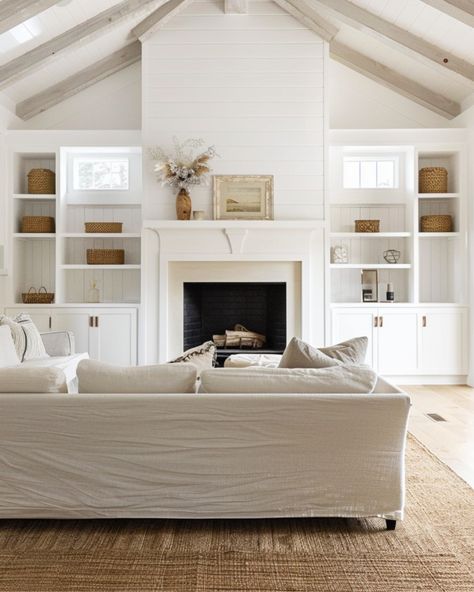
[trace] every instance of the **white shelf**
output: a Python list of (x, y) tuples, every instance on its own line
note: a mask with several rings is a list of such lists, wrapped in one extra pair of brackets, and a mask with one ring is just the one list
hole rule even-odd
[(349, 232), (331, 232), (329, 236), (332, 238), (360, 239), (371, 238), (406, 238), (411, 236), (411, 232), (385, 232), (371, 233)]
[(138, 264), (132, 264), (110, 265), (104, 265), (74, 264), (65, 264), (60, 266), (61, 269), (66, 270), (92, 270), (96, 269), (109, 270), (140, 270), (142, 265)]
[(52, 239), (56, 238), (56, 234), (54, 233), (14, 233), (14, 238), (26, 240), (27, 239)]
[(97, 207), (102, 208), (106, 207), (117, 208), (124, 207), (131, 208), (135, 207), (137, 208), (141, 208), (141, 203), (133, 202), (104, 202), (100, 203), (96, 202), (67, 202), (67, 207)]
[(418, 196), (419, 199), (455, 199), (460, 197), (460, 193), (419, 193)]
[(56, 195), (52, 194), (13, 194), (13, 199), (22, 200), (40, 201), (43, 200), (56, 200)]
[(60, 236), (67, 238), (112, 238), (110, 239), (117, 238), (125, 238), (123, 239), (132, 238), (141, 238), (141, 233), (65, 233)]
[(354, 263), (350, 264), (330, 264), (331, 269), (410, 269), (412, 264), (382, 264), (360, 263)]
[(419, 238), (455, 238), (460, 236), (460, 232), (419, 232), (418, 235)]

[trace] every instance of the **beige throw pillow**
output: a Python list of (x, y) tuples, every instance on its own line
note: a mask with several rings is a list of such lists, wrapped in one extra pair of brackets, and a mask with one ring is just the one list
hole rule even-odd
[(323, 353), (309, 344), (294, 336), (286, 347), (279, 364), (278, 368), (325, 368), (339, 365), (343, 362), (334, 359)]
[(0, 315), (0, 325), (5, 325), (10, 328), (13, 340), (18, 357), (21, 362), (29, 360), (45, 358), (49, 357), (46, 351), (40, 334), (36, 326), (28, 314), (20, 313), (13, 320), (4, 315)]
[(190, 363), (197, 367), (198, 377), (202, 371), (202, 370), (214, 367), (216, 358), (216, 346), (211, 340), (196, 347), (187, 350), (179, 357), (169, 362), (170, 364), (177, 363)]
[(362, 337), (357, 337), (335, 345), (327, 347), (319, 348), (319, 351), (330, 357), (343, 363), (356, 364), (363, 364), (365, 361), (368, 344), (368, 338), (364, 336)]

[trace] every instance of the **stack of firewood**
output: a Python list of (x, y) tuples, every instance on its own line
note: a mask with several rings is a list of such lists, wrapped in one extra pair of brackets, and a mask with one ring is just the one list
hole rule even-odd
[(233, 330), (226, 330), (224, 335), (213, 335), (213, 342), (218, 347), (224, 348), (247, 349), (261, 349), (264, 345), (266, 341), (266, 336), (252, 331), (240, 324), (236, 324)]

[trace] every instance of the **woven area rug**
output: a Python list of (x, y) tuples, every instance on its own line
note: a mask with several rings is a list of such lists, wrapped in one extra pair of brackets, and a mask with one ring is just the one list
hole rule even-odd
[(311, 519), (182, 521), (174, 520), (95, 520), (91, 521), (15, 520), (0, 521), (0, 592), (201, 592), (238, 591), (293, 592), (474, 592), (474, 491), (416, 441), (410, 437), (407, 456), (408, 490), (406, 518), (394, 532), (385, 531), (383, 520)]

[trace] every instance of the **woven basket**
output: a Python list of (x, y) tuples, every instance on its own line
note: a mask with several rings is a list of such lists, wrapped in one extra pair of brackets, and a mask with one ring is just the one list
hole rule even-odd
[(100, 264), (105, 265), (120, 265), (124, 264), (124, 249), (87, 249), (87, 264), (92, 265), (96, 265)]
[(420, 223), (420, 232), (451, 232), (453, 228), (453, 219), (451, 215), (427, 215), (421, 216)]
[(22, 218), (21, 231), (23, 233), (55, 233), (55, 221), (53, 217), (39, 216), (25, 216)]
[(28, 174), (28, 193), (33, 194), (56, 194), (55, 183), (55, 173), (48, 169), (32, 169)]
[(85, 225), (85, 233), (122, 233), (122, 228), (123, 224), (118, 222), (86, 222)]
[(375, 233), (379, 232), (380, 226), (380, 220), (355, 220), (355, 232), (366, 233)]
[(443, 167), (428, 167), (420, 169), (419, 173), (419, 193), (447, 193), (448, 189), (448, 171)]
[(27, 293), (22, 293), (22, 302), (25, 304), (50, 304), (54, 301), (55, 293), (48, 293), (45, 287), (43, 285), (37, 292), (35, 288), (31, 287)]

